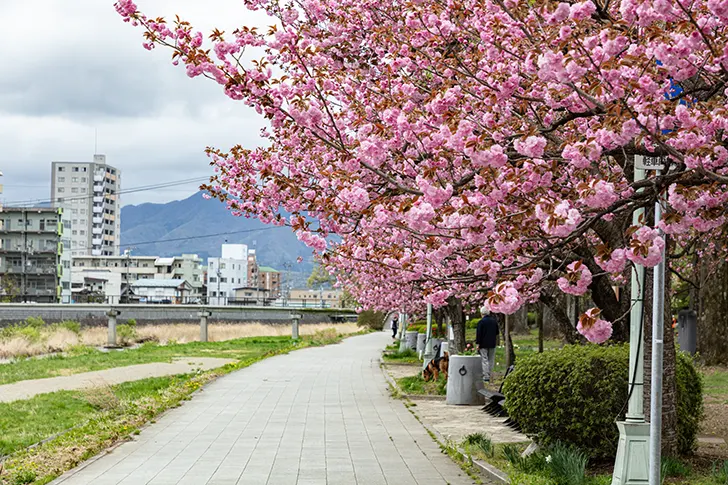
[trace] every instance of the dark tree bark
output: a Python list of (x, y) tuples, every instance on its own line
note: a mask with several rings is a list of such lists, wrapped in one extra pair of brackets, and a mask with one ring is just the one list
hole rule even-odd
[(538, 352), (543, 354), (544, 332), (544, 304), (537, 304), (537, 315), (538, 341)]
[[(663, 385), (662, 420), (662, 455), (667, 456), (678, 456), (677, 419), (676, 361), (676, 351), (669, 304), (666, 304), (661, 323), (664, 327)], [(652, 348), (653, 271), (648, 269), (645, 273), (644, 310), (643, 314), (644, 334), (644, 409), (646, 420), (650, 421), (650, 415)], [(670, 278), (665, 277), (665, 294), (669, 296), (670, 284)]]
[(502, 337), (505, 349), (506, 354), (507, 364), (514, 364), (516, 360), (516, 356), (512, 341), (510, 329), (510, 323), (512, 320), (512, 316), (510, 316), (509, 325), (506, 325), (506, 315), (502, 314), (497, 314), (496, 316), (498, 321), (499, 327), (500, 332)]
[(706, 365), (719, 365), (728, 364), (728, 264), (722, 260), (713, 260), (713, 258), (704, 258), (696, 269), (700, 276), (700, 284), (698, 313), (697, 332), (697, 350)]
[(454, 337), (452, 354), (458, 354), (464, 350), (466, 341), (465, 336), (465, 315), (463, 309), (462, 301), (459, 299), (454, 297), (450, 297), (447, 302), (447, 306), (444, 308), (452, 325)]
[(540, 297), (540, 301), (547, 306), (551, 314), (557, 322), (561, 333), (565, 340), (570, 344), (580, 343), (585, 340), (579, 335), (571, 321), (561, 301), (553, 295), (543, 290)]
[(509, 321), (511, 330), (511, 334), (528, 334), (529, 330), (528, 325), (528, 310), (527, 305), (523, 305), (517, 312), (510, 316), (510, 320)]

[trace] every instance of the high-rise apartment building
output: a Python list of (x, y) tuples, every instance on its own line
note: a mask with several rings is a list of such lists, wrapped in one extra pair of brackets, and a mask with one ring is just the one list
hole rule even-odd
[(120, 245), (120, 215), (121, 209), (119, 195), (121, 188), (121, 170), (107, 164), (105, 155), (96, 154), (92, 163), (70, 162), (52, 162), (51, 199), (55, 207), (63, 207), (71, 219), (70, 250), (74, 256), (88, 255), (99, 256), (118, 256)]

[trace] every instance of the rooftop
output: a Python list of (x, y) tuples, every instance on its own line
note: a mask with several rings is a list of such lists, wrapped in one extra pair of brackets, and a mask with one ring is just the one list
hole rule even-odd
[(279, 272), (279, 271), (273, 268), (265, 266), (261, 266), (260, 268), (259, 266), (259, 272)]
[(186, 283), (186, 280), (182, 279), (143, 279), (132, 283), (131, 287), (161, 288), (176, 288)]

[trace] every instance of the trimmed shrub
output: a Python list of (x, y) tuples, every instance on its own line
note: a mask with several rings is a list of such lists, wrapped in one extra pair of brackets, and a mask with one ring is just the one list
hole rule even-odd
[(481, 319), (479, 318), (475, 318), (468, 320), (466, 323), (466, 329), (477, 329), (478, 324)]
[[(615, 456), (619, 436), (615, 421), (627, 401), (629, 357), (628, 346), (571, 345), (559, 350), (531, 356), (521, 360), (506, 380), (503, 388), (508, 414), (520, 424), (524, 432), (541, 445), (550, 447), (559, 442), (586, 451), (591, 458), (606, 459)], [(678, 430), (681, 453), (692, 451), (696, 439), (699, 422), (702, 416), (702, 383), (690, 359), (678, 354), (677, 366), (678, 416)]]
[(361, 312), (358, 316), (358, 325), (363, 327), (367, 327), (374, 330), (383, 330), (386, 314), (382, 312), (378, 312), (369, 310), (366, 310)]
[(703, 382), (702, 377), (695, 367), (693, 361), (689, 355), (678, 351), (676, 371), (676, 387), (678, 400), (677, 404), (678, 424), (678, 446), (681, 453), (689, 453), (697, 449), (697, 438), (701, 422), (704, 416), (703, 397)]
[[(407, 327), (407, 331), (416, 331), (419, 333), (425, 334), (427, 329), (426, 324), (411, 324)], [(433, 323), (432, 328), (432, 338), (444, 338), (444, 335), (440, 335), (438, 327)]]

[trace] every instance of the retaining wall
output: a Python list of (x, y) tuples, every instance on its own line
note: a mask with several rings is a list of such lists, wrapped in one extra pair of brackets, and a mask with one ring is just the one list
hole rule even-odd
[(309, 309), (270, 307), (242, 307), (186, 305), (157, 305), (135, 304), (124, 305), (86, 304), (63, 305), (59, 304), (0, 304), (0, 327), (24, 320), (29, 317), (41, 317), (47, 324), (70, 320), (78, 321), (83, 325), (107, 325), (106, 313), (112, 308), (120, 312), (118, 319), (119, 324), (133, 318), (138, 324), (191, 323), (199, 323), (198, 313), (204, 308), (212, 314), (208, 321), (212, 323), (218, 322), (235, 323), (255, 322), (266, 323), (291, 323), (290, 314), (295, 313), (302, 315), (301, 323), (330, 323), (343, 320), (354, 321), (356, 314), (350, 309)]

